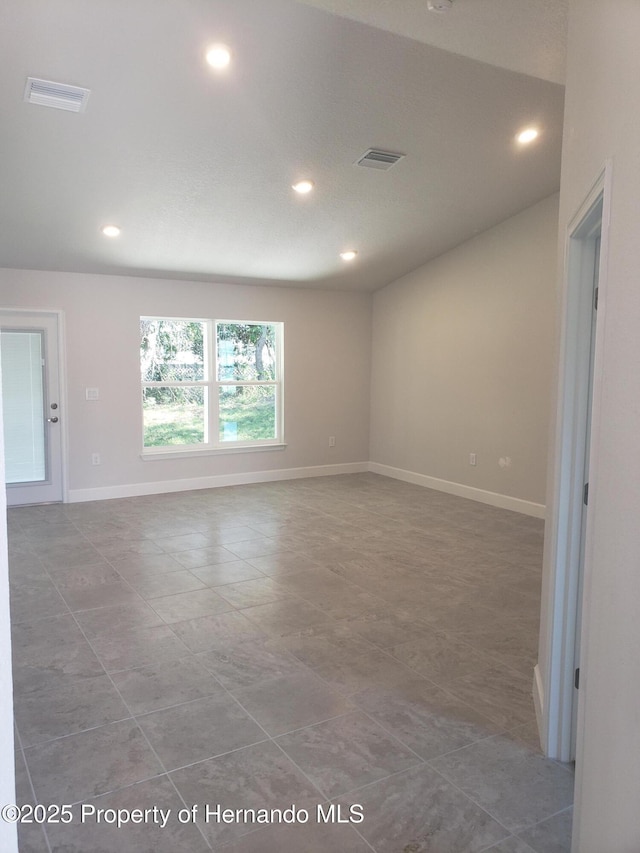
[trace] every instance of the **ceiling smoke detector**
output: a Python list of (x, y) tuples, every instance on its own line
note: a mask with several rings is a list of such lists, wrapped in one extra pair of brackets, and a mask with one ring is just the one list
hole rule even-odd
[(444, 13), (450, 10), (453, 4), (453, 0), (427, 0), (427, 6), (428, 10), (433, 12), (440, 13)]

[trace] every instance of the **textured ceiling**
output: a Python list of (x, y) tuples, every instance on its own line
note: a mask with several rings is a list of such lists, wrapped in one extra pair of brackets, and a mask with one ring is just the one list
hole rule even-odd
[[(532, 34), (546, 33), (550, 3), (519, 0), (455, 0), (459, 39), (429, 44), (419, 27), (441, 27), (440, 18), (426, 11), (426, 2), (322, 2), (348, 17), (287, 0), (5, 0), (0, 11), (3, 46), (0, 56), (1, 153), (0, 266), (374, 290), (557, 190), (559, 182), (563, 90), (552, 67), (549, 42), (531, 43), (517, 73), (504, 55), (478, 47), (474, 60), (461, 54), (482, 6), (493, 14), (498, 5), (538, 8), (539, 28), (511, 20), (512, 39), (526, 46)], [(28, 75), (87, 87), (92, 90), (85, 113), (75, 114), (23, 103), (23, 91)], [(414, 7), (415, 39), (352, 19), (366, 5), (372, 19), (397, 7), (401, 31), (407, 29), (409, 7)], [(407, 154), (388, 173), (359, 168), (353, 162), (371, 145)], [(202, 62), (206, 47), (217, 40), (230, 44), (235, 59), (227, 74), (216, 75)], [(541, 138), (527, 151), (514, 144), (515, 131), (533, 121), (541, 127)], [(300, 199), (290, 185), (300, 177), (312, 177), (317, 191)], [(114, 221), (123, 229), (118, 240), (104, 239), (99, 228)], [(337, 253), (353, 246), (360, 252), (356, 261), (346, 266)]]
[(309, 5), (412, 38), (433, 46), (503, 68), (563, 84), (565, 76), (566, 39), (568, 0), (454, 0), (452, 8), (445, 14), (431, 14), (427, 8), (427, 0), (301, 0)]

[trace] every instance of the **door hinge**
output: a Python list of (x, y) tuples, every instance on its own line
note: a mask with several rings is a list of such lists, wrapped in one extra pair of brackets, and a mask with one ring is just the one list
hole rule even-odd
[(594, 307), (596, 311), (598, 309), (598, 305), (599, 289), (597, 286), (595, 289), (594, 303)]
[(589, 484), (588, 482), (584, 484), (583, 498), (583, 502), (585, 506), (588, 505)]
[(579, 689), (580, 675), (580, 669), (579, 667), (575, 669), (574, 678), (574, 683), (575, 689)]

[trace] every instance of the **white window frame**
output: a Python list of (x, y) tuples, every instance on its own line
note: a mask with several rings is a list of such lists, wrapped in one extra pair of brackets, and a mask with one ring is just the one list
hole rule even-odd
[[(283, 357), (284, 325), (283, 321), (265, 320), (219, 319), (149, 315), (141, 315), (140, 320), (159, 320), (204, 324), (204, 379), (189, 381), (166, 381), (152, 382), (141, 380), (141, 391), (148, 387), (203, 387), (205, 392), (205, 431), (203, 443), (149, 447), (144, 446), (144, 423), (143, 394), (141, 393), (141, 433), (143, 445), (141, 459), (178, 458), (190, 456), (271, 450), (285, 447), (284, 436), (284, 361)], [(275, 332), (275, 360), (276, 378), (272, 380), (258, 380), (244, 381), (232, 379), (221, 381), (218, 376), (217, 330), (218, 324), (257, 325), (273, 325)], [(220, 388), (226, 386), (271, 386), (275, 388), (276, 401), (275, 412), (275, 437), (271, 439), (255, 439), (247, 441), (221, 441), (219, 437), (219, 408)]]

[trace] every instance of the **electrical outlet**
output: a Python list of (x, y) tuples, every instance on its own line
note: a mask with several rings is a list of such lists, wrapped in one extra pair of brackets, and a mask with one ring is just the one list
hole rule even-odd
[(92, 456), (92, 465), (97, 466), (101, 464), (101, 460), (100, 455), (99, 453), (93, 453)]
[(470, 453), (469, 456), (469, 463), (472, 467), (477, 465), (477, 457), (476, 453)]
[(329, 447), (335, 447), (336, 439), (335, 441), (335, 436), (330, 436), (329, 439)]

